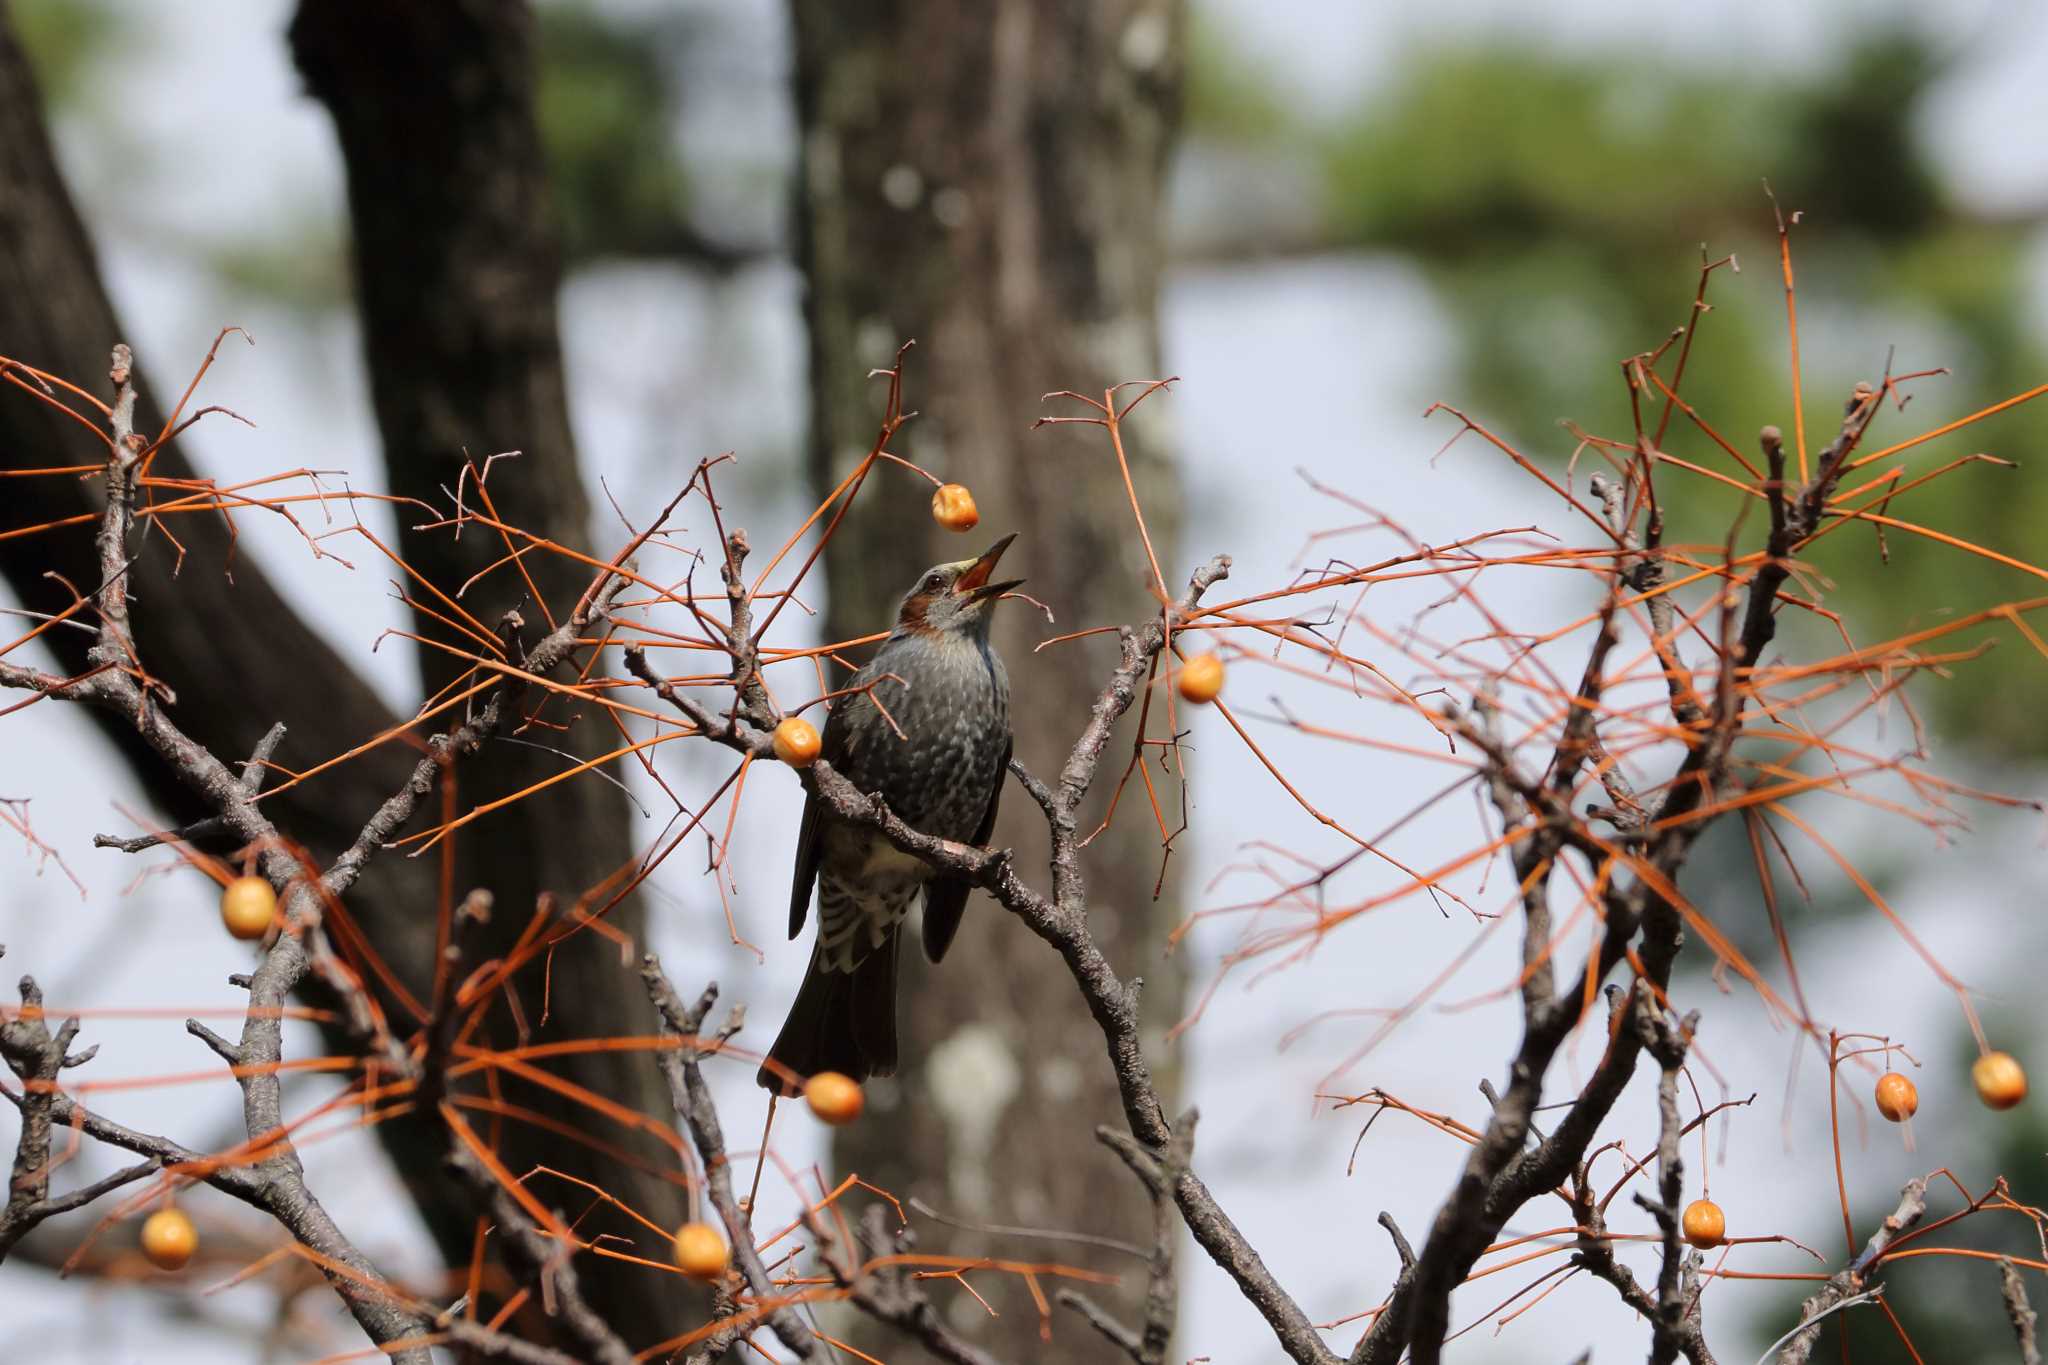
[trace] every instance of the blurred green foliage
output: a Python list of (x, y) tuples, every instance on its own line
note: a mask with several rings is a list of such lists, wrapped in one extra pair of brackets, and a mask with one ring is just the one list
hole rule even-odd
[(553, 181), (565, 252), (571, 261), (598, 256), (663, 254), (683, 240), (688, 185), (676, 137), (678, 58), (693, 36), (687, 18), (662, 13), (630, 18), (601, 12), (581, 0), (538, 7), (540, 72), (538, 116)]
[[(1854, 381), (1945, 365), (1954, 374), (1917, 382), (1909, 408), (1880, 418), (1868, 451), (2048, 380), (2048, 354), (2025, 308), (2028, 223), (1980, 221), (1954, 199), (1914, 129), (1917, 113), (1948, 72), (1918, 33), (1883, 29), (1851, 33), (1838, 64), (1800, 79), (1616, 53), (1574, 54), (1509, 45), (1428, 49), (1404, 60), (1394, 80), (1327, 125), (1306, 128), (1253, 88), (1221, 39), (1198, 42), (1190, 121), (1196, 137), (1317, 147), (1329, 245), (1398, 251), (1420, 264), (1457, 321), (1461, 352), (1452, 398), (1532, 451), (1562, 459), (1576, 443), (1559, 421), (1626, 440), (1633, 430), (1620, 361), (1659, 346), (1687, 319), (1701, 261), (1736, 254), (1741, 273), (1717, 272), (1684, 379), (1685, 398), (1732, 444), (1751, 456), (1762, 424), (1793, 431), (1784, 307), (1768, 181), (1789, 217), (1798, 278), (1808, 447), (1827, 442)], [(1886, 534), (1887, 565), (1874, 532), (1856, 527), (1815, 546), (1810, 557), (1863, 645), (1948, 615), (2043, 592), (2040, 579), (1896, 529)], [(2026, 560), (2048, 559), (2048, 480), (1977, 464), (1902, 497), (1887, 512)], [(1952, 733), (2000, 754), (2048, 754), (2034, 692), (2012, 682), (2048, 667), (2034, 658), (1998, 670), (1960, 665), (1952, 681), (1915, 690)], [(1867, 477), (1900, 466), (1907, 480), (1976, 450), (2024, 459), (2048, 433), (2048, 399), (1870, 468)], [(1676, 537), (1718, 548), (1740, 495), (1674, 472), (1664, 485)], [(1670, 453), (1740, 476), (1733, 462), (1679, 415), (1664, 442)], [(1960, 640), (1999, 637), (2001, 648), (2029, 648), (1998, 624)], [(1750, 517), (1743, 544), (1761, 540), (1762, 517)]]
[(1295, 138), (1303, 130), (1277, 93), (1282, 74), (1250, 61), (1243, 47), (1198, 8), (1191, 15), (1188, 65), (1192, 74), (1185, 91), (1184, 118), (1188, 127), (1201, 137), (1215, 142), (1250, 145), (1275, 144)]
[(120, 55), (123, 33), (107, 0), (12, 0), (8, 7), (10, 21), (34, 68), (45, 102), (52, 107), (76, 107), (91, 93), (87, 83), (99, 65)]
[(309, 316), (330, 315), (351, 305), (352, 282), (349, 272), (346, 224), (310, 205), (294, 213), (265, 221), (235, 221), (197, 246), (209, 268), (220, 283), (235, 296), (254, 298)]

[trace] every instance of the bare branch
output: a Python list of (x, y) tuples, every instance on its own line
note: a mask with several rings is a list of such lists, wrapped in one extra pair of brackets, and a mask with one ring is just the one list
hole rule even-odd
[(1078, 1312), (1104, 1337), (1120, 1347), (1137, 1365), (1164, 1365), (1177, 1315), (1177, 1283), (1174, 1251), (1178, 1242), (1179, 1226), (1173, 1190), (1191, 1162), (1197, 1111), (1190, 1109), (1175, 1121), (1173, 1135), (1164, 1153), (1156, 1156), (1127, 1135), (1100, 1126), (1095, 1132), (1098, 1140), (1115, 1151), (1146, 1188), (1153, 1207), (1153, 1249), (1150, 1256), (1145, 1316), (1141, 1331), (1131, 1331), (1081, 1293), (1065, 1288), (1057, 1295), (1060, 1302)]
[[(759, 1304), (774, 1305), (782, 1298), (756, 1251), (747, 1211), (742, 1210), (734, 1190), (719, 1117), (699, 1065), (700, 1054), (695, 1045), (703, 1022), (718, 997), (715, 983), (707, 986), (694, 1005), (685, 1008), (653, 953), (642, 958), (641, 977), (662, 1020), (664, 1037), (677, 1039), (679, 1046), (657, 1054), (669, 1086), (677, 1120), (696, 1146), (705, 1174), (706, 1192), (725, 1227), (729, 1245), (746, 1284)], [(792, 1307), (772, 1306), (764, 1316), (786, 1348), (807, 1359), (816, 1349), (816, 1336)], [(737, 1032), (744, 1015), (737, 1008), (720, 1041)]]
[(1850, 1266), (1832, 1276), (1818, 1293), (1803, 1302), (1801, 1325), (1787, 1338), (1778, 1358), (1779, 1365), (1806, 1365), (1819, 1341), (1821, 1320), (1830, 1313), (1882, 1292), (1878, 1281), (1882, 1254), (1904, 1233), (1916, 1225), (1925, 1214), (1927, 1177), (1917, 1177), (1903, 1185), (1899, 1205), (1885, 1219)]
[(2041, 1365), (2042, 1359), (2036, 1333), (2037, 1316), (2029, 1303), (2024, 1283), (2014, 1263), (2009, 1259), (2002, 1259), (2000, 1263), (2001, 1279), (2001, 1295), (2020, 1349), (2021, 1365)]
[[(965, 1341), (947, 1326), (909, 1269), (902, 1265), (879, 1267), (856, 1277), (843, 1264), (834, 1266), (835, 1277), (851, 1290), (850, 1301), (864, 1313), (898, 1328), (919, 1342), (935, 1358), (949, 1365), (1001, 1365), (994, 1357)], [(873, 1204), (865, 1213), (862, 1232), (877, 1254), (908, 1252), (914, 1244), (914, 1236), (907, 1228), (890, 1235), (883, 1207)], [(813, 1236), (824, 1249), (833, 1241), (829, 1232), (813, 1214), (809, 1221)]]

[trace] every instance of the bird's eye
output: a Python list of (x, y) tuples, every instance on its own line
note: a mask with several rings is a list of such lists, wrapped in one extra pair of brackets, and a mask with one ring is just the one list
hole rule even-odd
[(936, 571), (932, 571), (926, 575), (924, 582), (925, 589), (935, 590), (941, 586), (942, 576)]

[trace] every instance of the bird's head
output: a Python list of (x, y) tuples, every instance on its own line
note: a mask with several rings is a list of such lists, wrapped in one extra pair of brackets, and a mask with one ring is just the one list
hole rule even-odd
[(930, 635), (961, 636), (986, 639), (995, 603), (1003, 594), (1021, 585), (1024, 580), (990, 581), (1000, 557), (1015, 538), (1014, 533), (998, 540), (978, 558), (936, 565), (922, 574), (901, 603), (897, 630)]

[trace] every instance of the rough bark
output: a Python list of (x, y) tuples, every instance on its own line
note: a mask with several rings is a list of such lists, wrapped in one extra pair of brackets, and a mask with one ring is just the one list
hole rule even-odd
[[(532, 14), (526, 5), (489, 0), (419, 6), (406, 0), (303, 0), (289, 34), (294, 58), (311, 91), (332, 113), (348, 170), (357, 298), (390, 491), (445, 506), (467, 458), (519, 450), (488, 481), (497, 519), (569, 547), (587, 547), (592, 528), (570, 429), (556, 312), (561, 266), (536, 118)], [(489, 887), (500, 909), (478, 951), (487, 955), (509, 946), (543, 892), (574, 900), (632, 860), (631, 811), (616, 787), (580, 779), (508, 807), (458, 845), (456, 885)], [(549, 1019), (538, 973), (525, 975), (521, 1010), (535, 1038), (653, 1034), (658, 1022), (644, 995), (626, 987), (617, 946), (584, 932), (552, 955)], [(659, 1273), (596, 1259), (582, 1269), (587, 1300), (626, 1340), (642, 1345), (682, 1331), (690, 1299)], [(665, 1226), (681, 1221), (677, 1188), (516, 1123), (505, 1128), (503, 1159), (516, 1172), (540, 1161), (591, 1179)], [(507, 555), (507, 542), (472, 525), (461, 536), (407, 527), (400, 536), (407, 562), (435, 584), (458, 585)], [(506, 796), (575, 760), (525, 745), (498, 743), (459, 769), (465, 804)], [(599, 1054), (566, 1059), (556, 1072), (645, 1114), (665, 1111), (661, 1077), (636, 1054)], [(534, 633), (547, 628), (521, 574), (508, 565), (472, 587), (462, 603), (486, 623), (516, 608)], [(545, 704), (523, 738), (583, 758), (616, 746), (616, 735), (590, 714), (557, 731), (564, 714)], [(522, 561), (542, 601), (563, 612), (589, 582), (590, 570), (552, 554), (529, 554)], [(660, 1165), (662, 1151), (583, 1113), (576, 1122)], [(453, 658), (421, 651), (421, 683), (430, 695), (462, 667)], [(610, 924), (644, 941), (645, 906), (631, 898), (609, 911)], [(607, 1207), (581, 1226), (641, 1240), (645, 1231)], [(551, 1113), (561, 1105), (547, 1090), (506, 1096)], [(507, 1011), (494, 1016), (499, 1042), (513, 1041), (516, 1022)], [(418, 629), (445, 639), (446, 631), (421, 614)]]
[[(1012, 562), (1060, 616), (1060, 629), (1141, 619), (1157, 606), (1118, 470), (1094, 427), (1028, 431), (1045, 390), (1092, 389), (1157, 374), (1161, 195), (1178, 102), (1184, 14), (1171, 0), (1012, 0), (976, 6), (916, 0), (885, 6), (794, 5), (803, 160), (798, 221), (811, 342), (813, 486), (829, 491), (873, 438), (880, 395), (865, 376), (910, 337), (909, 405), (921, 411), (900, 440), (908, 456), (975, 489), (984, 522), (966, 542), (937, 528), (927, 514), (928, 487), (885, 465), (828, 548), (828, 637), (874, 631), (922, 566), (963, 556), (1006, 530), (1023, 532)], [(1142, 1236), (1149, 1215), (1131, 1181), (1089, 1138), (1122, 1111), (1095, 1029), (1061, 963), (1013, 919), (981, 901), (940, 969), (907, 952), (901, 1010), (904, 1066), (892, 1090), (878, 1085), (872, 1120), (839, 1133), (836, 1166), (965, 1220)], [(1114, 831), (1089, 847), (1094, 932), (1126, 972), (1142, 973), (1152, 1031), (1177, 1015), (1182, 990), (1162, 937), (1177, 918), (1173, 897), (1153, 898), (1161, 857), (1142, 794), (1133, 790)], [(1029, 769), (1054, 773), (1086, 716), (1109, 636), (1033, 656), (1044, 620), (1018, 603), (997, 624), (1013, 680), (1017, 756)], [(1177, 480), (1158, 426), (1137, 419), (1126, 435), (1162, 569), (1176, 579)], [(1044, 1350), (1031, 1302), (1019, 1291), (973, 1325), (977, 1341), (997, 1354), (1036, 1359)], [(1034, 863), (1044, 854), (1043, 821), (1013, 792), (995, 839)], [(924, 1239), (971, 1253), (992, 1243), (931, 1223)], [(1172, 1052), (1152, 1051), (1154, 1073), (1171, 1094)], [(1070, 1244), (1046, 1244), (1046, 1254), (1089, 1264), (1091, 1254)]]

